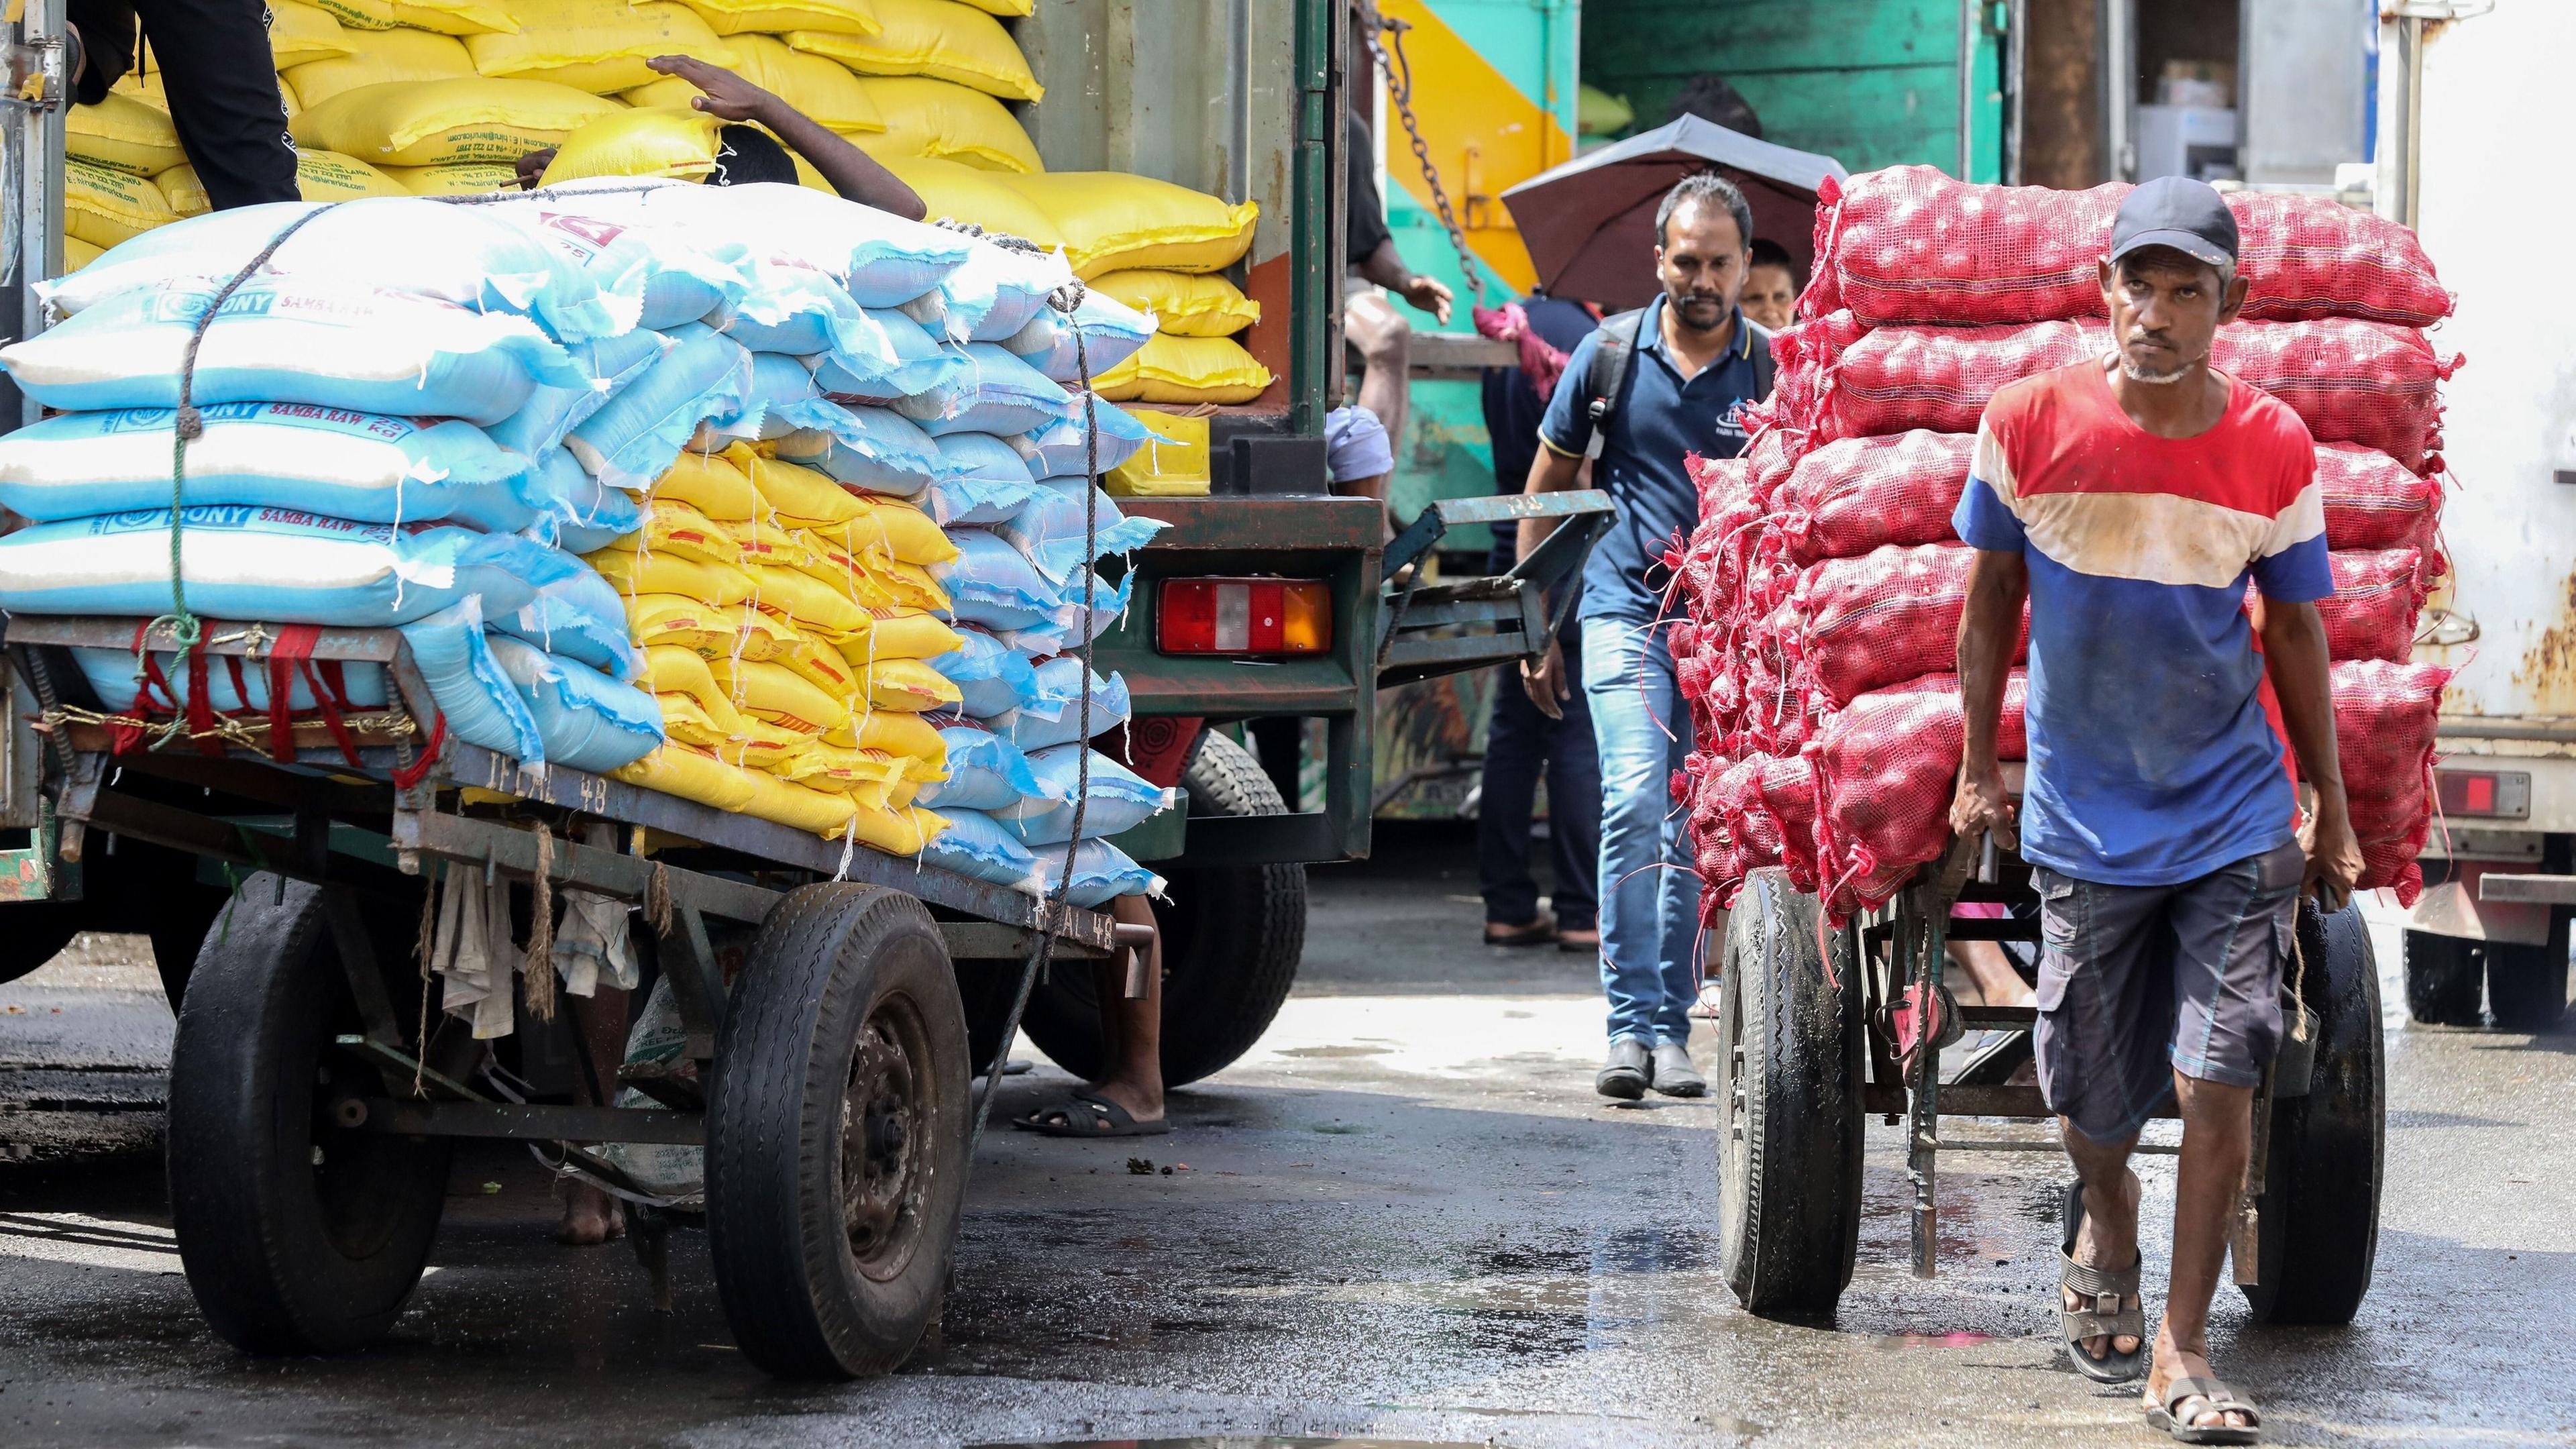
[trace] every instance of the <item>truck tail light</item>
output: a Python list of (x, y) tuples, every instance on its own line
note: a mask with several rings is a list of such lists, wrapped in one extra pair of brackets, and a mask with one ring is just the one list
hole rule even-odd
[(1333, 628), (1329, 588), (1324, 581), (1218, 577), (1167, 579), (1161, 584), (1157, 610), (1157, 647), (1167, 654), (1317, 654), (1331, 649)]
[(2519, 771), (2478, 771), (2443, 768), (2435, 772), (2436, 790), (2441, 810), (2446, 816), (2527, 819), (2530, 812), (2530, 774)]

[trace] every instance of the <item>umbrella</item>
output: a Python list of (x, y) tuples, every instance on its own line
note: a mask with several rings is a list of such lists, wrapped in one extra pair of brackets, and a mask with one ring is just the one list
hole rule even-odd
[(1685, 174), (1714, 168), (1741, 187), (1751, 205), (1756, 235), (1779, 242), (1805, 270), (1811, 270), (1813, 218), (1817, 189), (1826, 177), (1841, 179), (1849, 173), (1834, 159), (1749, 137), (1689, 114), (1664, 126), (1577, 158), (1506, 190), (1502, 198), (1549, 293), (1621, 309), (1644, 305), (1658, 290), (1653, 268), (1654, 214), (1661, 199)]

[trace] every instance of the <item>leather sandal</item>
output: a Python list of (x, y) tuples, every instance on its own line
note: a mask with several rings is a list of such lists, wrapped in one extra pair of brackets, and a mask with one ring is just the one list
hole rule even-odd
[[(2173, 1381), (2163, 1393), (2162, 1403), (2145, 1408), (2149, 1424), (2168, 1433), (2175, 1441), (2191, 1444), (2240, 1445), (2260, 1442), (2260, 1413), (2255, 1406), (2237, 1397), (2228, 1385), (2216, 1377), (2184, 1376)], [(2225, 1424), (2203, 1425), (2192, 1421), (2211, 1412), (2240, 1413), (2252, 1422), (2244, 1425)], [(2194, 1399), (2202, 1400), (2200, 1407), (2185, 1411), (2185, 1406)]]
[[(2101, 1382), (2119, 1383), (2142, 1375), (2148, 1350), (2139, 1285), (2142, 1257), (2123, 1270), (2106, 1271), (2076, 1262), (2073, 1255), (2084, 1218), (2083, 1189), (2080, 1181), (2067, 1187), (2063, 1215), (2061, 1287), (2090, 1302), (2090, 1308), (2070, 1310), (2059, 1299), (2062, 1333), (2076, 1368), (2087, 1376)], [(2085, 1338), (2135, 1337), (2139, 1346), (2125, 1353), (2107, 1344), (2104, 1356), (2096, 1357), (2084, 1347)]]

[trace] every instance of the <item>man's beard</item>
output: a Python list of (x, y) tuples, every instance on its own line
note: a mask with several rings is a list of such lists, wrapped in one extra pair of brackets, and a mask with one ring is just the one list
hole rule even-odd
[(2150, 385), (2172, 385), (2183, 381), (2192, 370), (2188, 363), (2167, 372), (2152, 371), (2134, 360), (2124, 349), (2120, 354), (2120, 367), (2124, 377), (2131, 382)]

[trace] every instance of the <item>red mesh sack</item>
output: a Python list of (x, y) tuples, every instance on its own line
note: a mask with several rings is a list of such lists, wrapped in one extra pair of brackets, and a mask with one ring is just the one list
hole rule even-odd
[(2404, 664), (2411, 651), (2422, 599), (2421, 556), (2414, 548), (2362, 551), (2338, 551), (2329, 555), (2336, 593), (2316, 604), (2326, 631), (2329, 658), (2336, 661), (2373, 660)]
[[(2104, 315), (2097, 265), (2106, 248), (2117, 209), (2132, 187), (2117, 183), (2080, 192), (1961, 183), (1926, 165), (1866, 173), (1820, 190), (1817, 303), (1848, 308), (1868, 324), (2021, 322)], [(2241, 269), (2249, 284), (2246, 317), (2287, 319), (2350, 316), (2425, 326), (2449, 314), (2452, 304), (2411, 230), (2324, 199), (2243, 192), (2228, 199), (2240, 229)]]
[(2427, 578), (2437, 578), (2447, 569), (2434, 549), (2442, 487), (2435, 478), (2421, 476), (2384, 453), (2346, 443), (2320, 444), (2316, 451), (2316, 477), (2322, 497), (2328, 545), (2337, 550), (2407, 547), (2422, 550), (2431, 566)]
[(1955, 539), (1950, 523), (1970, 471), (1975, 436), (1912, 430), (1897, 435), (1847, 438), (1817, 448), (1803, 456), (1771, 500), (1772, 523), (1788, 561), (1801, 566), (1825, 558), (1854, 558), (1886, 545), (1923, 545)]
[[(2368, 661), (2336, 662), (2331, 668), (2339, 760), (2358, 835), (2366, 842), (2396, 838), (2430, 818), (2428, 790), (2434, 754), (2440, 695), (2452, 671), (2440, 666)], [(2372, 828), (2363, 829), (2366, 812)]]
[[(1963, 750), (1963, 724), (1955, 677), (1933, 676), (1858, 699), (1825, 720), (1807, 754), (1815, 769), (1818, 809), (1815, 831), (1827, 910), (1838, 917), (1886, 902), (1921, 865), (1939, 857), (1951, 837), (1947, 818)], [(2015, 758), (2024, 752), (2022, 717), (2026, 686), (2019, 670), (2008, 678), (1998, 742), (1999, 752)]]
[[(1787, 608), (1802, 623), (1780, 641), (1798, 680), (1821, 696), (1820, 703), (1839, 704), (1919, 675), (1945, 672), (1956, 665), (1958, 633), (1974, 551), (1959, 543), (1907, 547), (1890, 545), (1858, 558), (1825, 560), (1802, 575)], [(2026, 621), (2014, 653), (2017, 661), (2026, 655)]]

